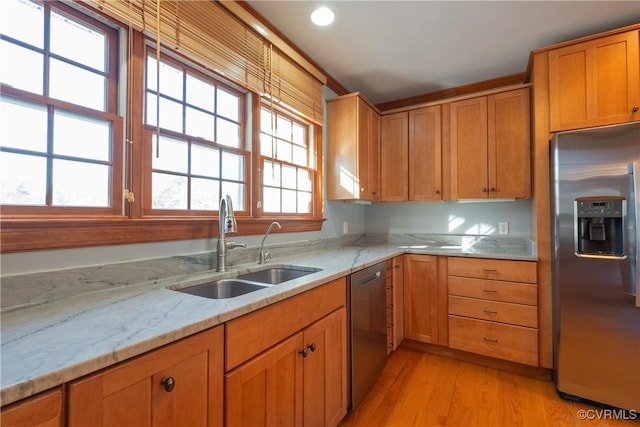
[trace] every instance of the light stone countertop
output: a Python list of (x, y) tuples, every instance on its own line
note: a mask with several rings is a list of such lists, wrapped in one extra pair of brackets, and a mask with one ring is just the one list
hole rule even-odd
[[(15, 302), (14, 306), (4, 306), (1, 313), (1, 357), (0, 402), (4, 405), (43, 391), (211, 327), (318, 286), (389, 258), (406, 253), (528, 260), (537, 260), (535, 248), (529, 241), (490, 239), (470, 240), (465, 236), (454, 239), (415, 235), (405, 235), (400, 238), (384, 238), (369, 236), (346, 246), (304, 245), (296, 251), (287, 244), (287, 251), (273, 250), (274, 259), (269, 262), (269, 266), (296, 265), (323, 269), (309, 275), (230, 299), (208, 299), (167, 289), (171, 286), (193, 285), (261, 269), (255, 262), (235, 263), (227, 273), (217, 273), (205, 262), (202, 271), (189, 272), (164, 278), (156, 278), (131, 284), (111, 283), (103, 277), (99, 281), (102, 285), (72, 292), (55, 284), (55, 274), (48, 274), (53, 285), (42, 292), (49, 300), (39, 300), (27, 292), (23, 292), (27, 301), (21, 301), (13, 295), (19, 290), (28, 289), (29, 276), (2, 278), (2, 298)], [(59, 277), (70, 283), (74, 273), (62, 272)], [(32, 278), (41, 287), (42, 277), (34, 274)]]

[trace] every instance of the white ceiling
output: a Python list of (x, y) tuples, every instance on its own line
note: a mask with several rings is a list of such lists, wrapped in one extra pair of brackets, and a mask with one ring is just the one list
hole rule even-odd
[[(264, 17), (337, 81), (351, 92), (359, 91), (376, 104), (418, 95), (513, 74), (525, 72), (531, 50), (568, 40), (640, 22), (640, 1), (348, 1), (301, 0), (296, 1), (249, 0), (248, 4)], [(330, 7), (336, 15), (335, 22), (326, 28), (311, 24), (309, 17), (312, 10), (321, 5)]]

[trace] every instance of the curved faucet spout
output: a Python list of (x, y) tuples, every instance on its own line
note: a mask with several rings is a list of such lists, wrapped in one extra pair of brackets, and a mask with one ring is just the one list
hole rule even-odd
[(259, 260), (259, 264), (263, 264), (266, 263), (267, 259), (271, 258), (269, 251), (264, 251), (263, 249), (264, 243), (271, 230), (274, 225), (277, 225), (280, 230), (282, 227), (279, 222), (275, 221), (270, 224), (262, 240), (260, 249)]
[(217, 246), (217, 271), (222, 272), (226, 271), (226, 255), (227, 249), (231, 249), (238, 246), (246, 247), (246, 244), (227, 243), (225, 239), (225, 234), (230, 234), (237, 233), (237, 224), (234, 213), (232, 201), (230, 196), (228, 194), (220, 200), (219, 213), (219, 232)]

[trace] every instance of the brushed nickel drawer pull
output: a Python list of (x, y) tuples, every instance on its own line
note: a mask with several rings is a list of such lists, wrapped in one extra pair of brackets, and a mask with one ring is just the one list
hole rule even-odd
[(490, 314), (496, 314), (499, 312), (487, 309), (482, 310), (485, 312), (483, 313)]
[(497, 290), (489, 289), (483, 289), (483, 292), (488, 293), (497, 293)]
[(498, 340), (496, 339), (485, 337), (484, 336), (484, 341), (487, 342), (494, 343), (498, 343)]

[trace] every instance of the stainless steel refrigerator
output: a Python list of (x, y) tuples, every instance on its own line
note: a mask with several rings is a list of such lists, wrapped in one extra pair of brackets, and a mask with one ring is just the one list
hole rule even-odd
[(553, 262), (552, 266), (554, 315), (554, 379), (557, 390), (566, 397), (584, 399), (628, 410), (640, 410), (640, 300), (637, 296), (638, 284), (639, 212), (637, 195), (640, 177), (640, 122), (557, 133), (551, 143)]

